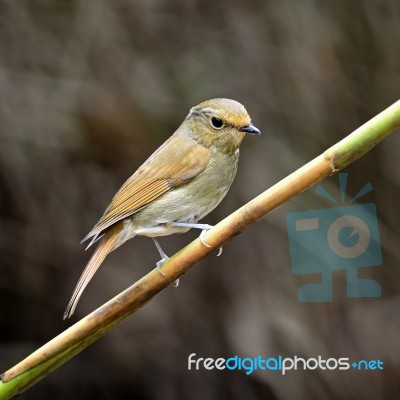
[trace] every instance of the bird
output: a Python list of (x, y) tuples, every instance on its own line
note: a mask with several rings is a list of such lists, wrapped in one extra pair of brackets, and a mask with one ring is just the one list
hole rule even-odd
[(236, 175), (239, 157), (239, 147), (246, 133), (260, 135), (260, 130), (254, 126), (248, 113), (242, 104), (234, 100), (223, 98), (215, 98), (203, 102), (192, 108), (180, 126), (138, 169), (121, 187), (112, 199), (101, 218), (87, 235), (83, 238), (82, 243), (90, 239), (88, 247), (100, 241), (78, 281), (64, 314), (64, 320), (72, 316), (85, 288), (109, 253), (136, 236), (146, 236), (152, 238), (162, 258), (156, 265), (162, 274), (161, 265), (168, 257), (163, 251), (156, 238), (177, 233), (184, 233), (193, 228), (202, 229), (200, 237), (204, 245), (208, 246), (204, 239), (204, 234), (212, 225), (197, 223), (218, 205), (227, 193)]

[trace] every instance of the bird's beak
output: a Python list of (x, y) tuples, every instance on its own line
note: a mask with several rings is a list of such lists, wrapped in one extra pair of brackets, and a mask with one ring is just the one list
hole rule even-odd
[(255, 134), (259, 135), (261, 134), (260, 130), (251, 124), (243, 126), (240, 128), (239, 129), (240, 131), (248, 133), (253, 135)]

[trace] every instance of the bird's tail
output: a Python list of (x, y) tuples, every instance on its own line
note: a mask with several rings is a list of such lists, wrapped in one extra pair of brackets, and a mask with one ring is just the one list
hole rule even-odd
[(88, 263), (79, 279), (68, 305), (64, 313), (63, 320), (70, 318), (73, 314), (81, 296), (85, 288), (92, 278), (95, 273), (102, 263), (108, 254), (117, 247), (118, 234), (115, 230), (111, 230), (104, 236), (96, 249)]

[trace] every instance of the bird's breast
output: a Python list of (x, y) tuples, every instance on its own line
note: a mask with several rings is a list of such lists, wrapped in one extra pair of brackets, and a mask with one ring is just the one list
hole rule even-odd
[(237, 169), (239, 154), (237, 152), (232, 155), (228, 155), (214, 151), (209, 163), (203, 172), (187, 184), (172, 190), (166, 193), (156, 200), (132, 216), (129, 222), (130, 228), (135, 235), (153, 236), (163, 236), (175, 233), (183, 233), (189, 230), (187, 227), (172, 227), (168, 224), (172, 222), (184, 222), (195, 223), (211, 212), (221, 201), (227, 193), (235, 177)]

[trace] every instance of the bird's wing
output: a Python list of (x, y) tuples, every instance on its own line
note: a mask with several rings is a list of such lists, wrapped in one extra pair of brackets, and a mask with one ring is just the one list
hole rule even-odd
[(210, 150), (198, 144), (191, 139), (176, 135), (174, 135), (161, 146), (122, 186), (116, 194), (107, 208), (103, 216), (83, 240), (82, 242), (92, 237), (97, 238), (108, 228), (117, 222), (130, 216), (142, 208), (155, 200), (167, 192), (189, 182), (204, 171), (210, 159)]

